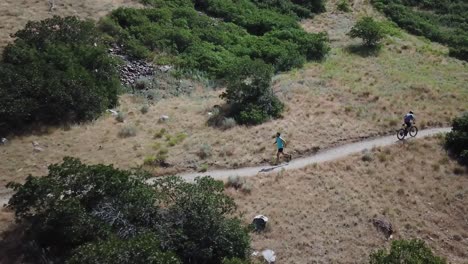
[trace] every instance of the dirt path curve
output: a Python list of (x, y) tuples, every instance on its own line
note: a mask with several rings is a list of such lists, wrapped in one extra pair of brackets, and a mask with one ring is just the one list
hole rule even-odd
[[(374, 147), (382, 147), (402, 142), (397, 140), (396, 135), (386, 136), (348, 144), (328, 149), (306, 157), (295, 159), (288, 163), (276, 166), (262, 165), (263, 166), (248, 167), (236, 169), (215, 170), (202, 173), (195, 173), (197, 172), (178, 174), (187, 181), (193, 181), (197, 176), (209, 175), (214, 178), (220, 180), (226, 179), (230, 176), (235, 176), (248, 177), (257, 175), (261, 173), (267, 173), (276, 171), (302, 168), (315, 163), (330, 161), (348, 156), (349, 155), (361, 152), (367, 149), (371, 149)], [(421, 137), (432, 136), (441, 133), (448, 133), (452, 128), (433, 128), (419, 131), (417, 137)], [(11, 192), (6, 192), (6, 190), (0, 190), (0, 207), (7, 203), (11, 195)]]
[[(254, 176), (261, 173), (266, 173), (276, 171), (302, 168), (315, 163), (330, 161), (348, 156), (349, 155), (361, 152), (367, 149), (371, 149), (374, 147), (382, 147), (403, 142), (397, 140), (396, 135), (386, 136), (348, 144), (328, 149), (306, 157), (295, 159), (288, 163), (277, 166), (261, 165), (263, 166), (248, 167), (236, 169), (216, 170), (210, 171), (203, 173), (185, 173), (178, 175), (189, 181), (193, 181), (197, 176), (208, 175), (216, 179), (222, 180), (226, 179), (230, 176), (238, 176), (245, 177)], [(451, 131), (451, 128), (431, 128), (433, 129), (420, 130), (416, 138), (431, 136), (441, 133), (446, 133)]]

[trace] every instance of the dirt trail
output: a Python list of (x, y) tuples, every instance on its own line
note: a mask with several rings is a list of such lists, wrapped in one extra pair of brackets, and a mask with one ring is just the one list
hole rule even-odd
[[(254, 176), (260, 173), (266, 173), (276, 171), (302, 168), (315, 163), (330, 161), (348, 156), (349, 155), (361, 152), (367, 149), (371, 149), (374, 147), (382, 147), (398, 143), (403, 143), (406, 141), (398, 141), (395, 135), (381, 137), (348, 144), (322, 151), (313, 155), (301, 158), (295, 159), (288, 163), (277, 166), (271, 166), (265, 165), (252, 167), (248, 167), (236, 169), (215, 170), (202, 173), (187, 173), (178, 175), (189, 181), (193, 181), (197, 176), (208, 175), (216, 179), (222, 180), (226, 179), (230, 176), (238, 176), (245, 177)], [(446, 133), (452, 130), (450, 128), (433, 128), (420, 131), (416, 137), (421, 137), (432, 136), (441, 133)]]
[[(391, 135), (389, 136), (381, 137), (348, 144), (328, 149), (307, 157), (295, 159), (288, 163), (276, 166), (263, 165), (259, 166), (234, 169), (215, 170), (202, 173), (195, 172), (179, 174), (180, 176), (188, 181), (193, 181), (197, 176), (209, 175), (214, 178), (220, 180), (226, 179), (230, 176), (235, 176), (248, 177), (257, 175), (261, 173), (267, 173), (276, 171), (302, 168), (315, 163), (330, 161), (348, 156), (349, 155), (361, 152), (374, 147), (382, 147), (398, 143), (404, 143), (404, 141), (398, 141), (395, 135)], [(452, 128), (432, 128), (420, 131), (416, 137), (421, 137), (432, 136), (441, 133), (448, 133)], [(0, 190), (0, 206), (7, 203), (11, 194), (11, 192), (4, 190)]]

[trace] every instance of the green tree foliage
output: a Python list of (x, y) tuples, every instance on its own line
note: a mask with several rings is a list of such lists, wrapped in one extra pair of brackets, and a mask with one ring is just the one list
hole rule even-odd
[(464, 113), (463, 115), (459, 117), (454, 119), (452, 125), (453, 127), (451, 132), (447, 134), (446, 139), (445, 146), (451, 153), (457, 157), (462, 164), (468, 165), (468, 113)]
[(363, 17), (356, 23), (348, 34), (351, 38), (361, 38), (366, 46), (371, 47), (375, 47), (384, 36), (384, 31), (379, 23), (371, 17)]
[(227, 78), (227, 90), (221, 95), (231, 107), (231, 115), (235, 117), (237, 122), (244, 124), (258, 124), (263, 122), (271, 117), (279, 117), (284, 107), (277, 97), (273, 93), (271, 86), (271, 78), (273, 74), (273, 68), (269, 65), (260, 60), (251, 60), (246, 57), (233, 65)]
[(447, 262), (438, 256), (434, 256), (431, 250), (427, 247), (423, 241), (419, 240), (396, 240), (392, 242), (391, 248), (389, 253), (385, 250), (379, 250), (371, 254), (369, 264), (423, 264), (443, 264)]
[(97, 241), (80, 247), (74, 251), (72, 258), (66, 262), (70, 264), (132, 264), (136, 263), (153, 264), (179, 264), (181, 263), (175, 254), (165, 252), (161, 252), (161, 244), (156, 238), (156, 234), (152, 233), (144, 233), (128, 240), (124, 240), (114, 237), (113, 237), (106, 241)]
[(115, 62), (107, 55), (105, 47), (101, 43), (101, 35), (92, 22), (86, 21), (81, 21), (74, 17), (55, 17), (38, 22), (29, 22), (24, 28), (15, 34), (16, 40), (5, 48), (3, 55), (3, 60), (0, 64), (0, 132), (21, 128), (32, 123), (55, 123), (63, 121), (75, 121), (88, 120), (94, 118), (107, 108), (114, 106), (117, 102), (117, 94), (119, 83), (115, 69)]
[(234, 201), (223, 193), (223, 184), (208, 177), (196, 179), (195, 184), (187, 183), (177, 177), (167, 177), (155, 180), (154, 184), (150, 185), (145, 182), (149, 175), (143, 171), (127, 171), (115, 169), (111, 166), (82, 164), (78, 159), (65, 158), (63, 163), (49, 166), (49, 175), (42, 177), (29, 176), (24, 184), (11, 183), (7, 186), (14, 189), (15, 193), (7, 206), (15, 211), (16, 219), (25, 229), (25, 241), (35, 246), (35, 250), (28, 250), (25, 254), (31, 259), (38, 258), (37, 252), (42, 252), (46, 258), (54, 262), (87, 263), (179, 263), (220, 263), (225, 258), (236, 258), (245, 259), (249, 248), (249, 238), (247, 232), (237, 219), (227, 217), (235, 208)]
[(468, 60), (468, 2), (464, 0), (453, 0), (449, 1), (431, 0), (420, 1), (412, 0), (372, 0), (373, 4), (386, 15), (401, 27), (407, 30), (411, 33), (424, 36), (431, 40), (439, 42), (448, 45), (450, 50), (449, 54), (460, 59)]

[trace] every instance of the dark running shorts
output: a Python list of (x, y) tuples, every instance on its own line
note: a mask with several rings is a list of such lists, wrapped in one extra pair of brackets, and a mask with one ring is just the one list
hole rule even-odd
[(279, 148), (278, 151), (278, 153), (283, 153), (283, 148)]

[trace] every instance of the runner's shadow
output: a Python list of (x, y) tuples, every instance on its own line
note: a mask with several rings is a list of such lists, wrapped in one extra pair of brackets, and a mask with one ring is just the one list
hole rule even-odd
[(276, 165), (278, 166), (273, 166), (269, 168), (264, 168), (259, 171), (259, 173), (264, 172), (269, 172), (275, 170), (277, 168), (283, 167), (289, 164), (287, 162), (286, 164)]

